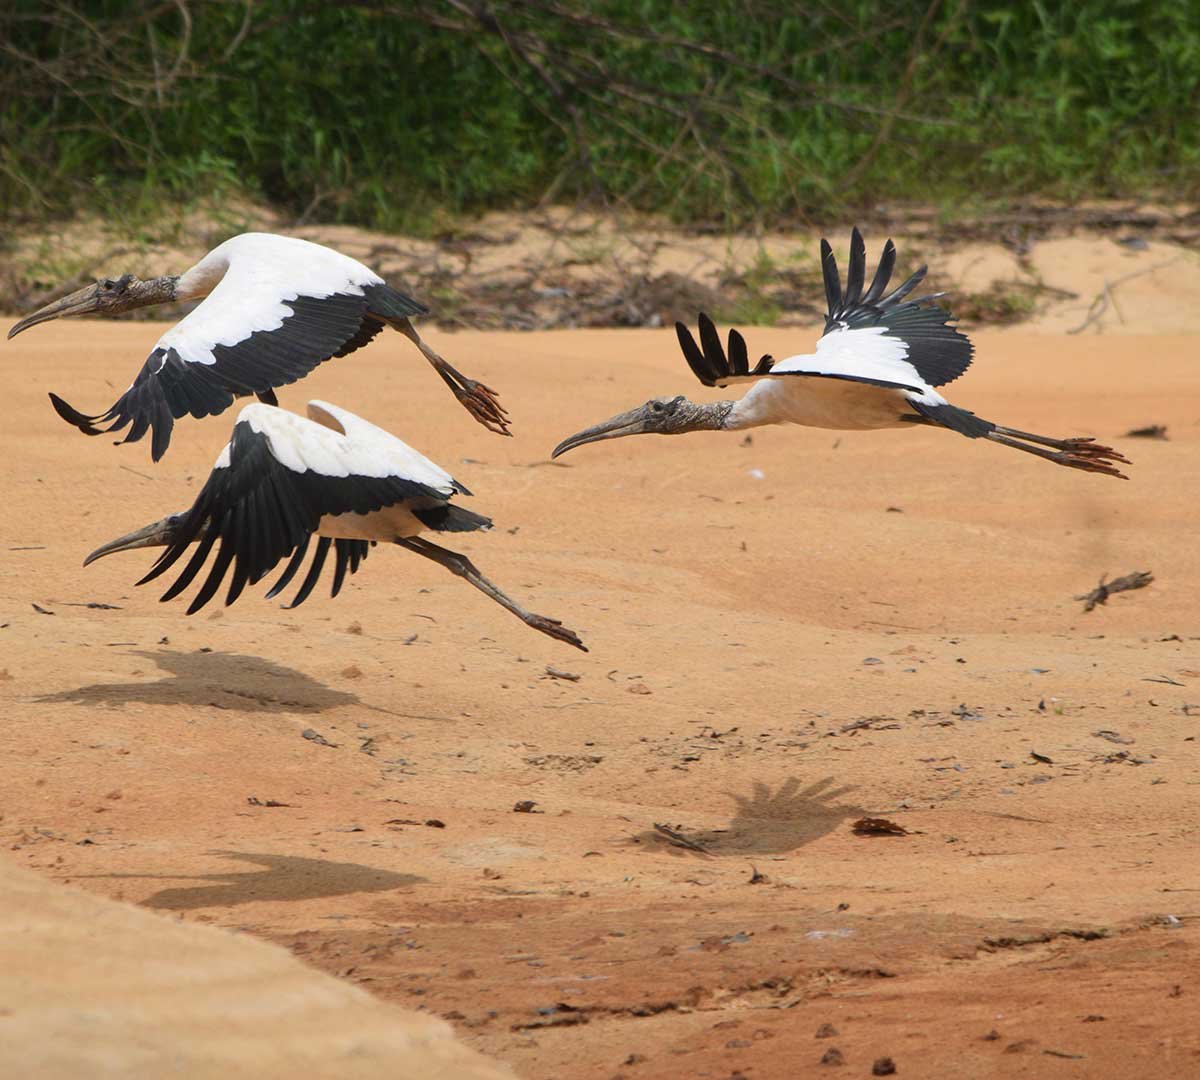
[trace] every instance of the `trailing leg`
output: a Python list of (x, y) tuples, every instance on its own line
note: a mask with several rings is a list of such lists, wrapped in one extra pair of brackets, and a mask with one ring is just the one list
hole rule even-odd
[(493, 432), (504, 435), (511, 435), (508, 428), (507, 410), (500, 404), (497, 393), (485, 384), (462, 375), (423, 340), (408, 318), (392, 321), (391, 325), (412, 341), (431, 364), (459, 401), (478, 422)]
[(485, 577), (466, 556), (441, 547), (420, 537), (401, 538), (396, 543), (441, 565), (457, 576), (461, 577), (515, 615), (532, 628), (584, 651), (588, 651), (576, 633), (562, 625), (561, 621), (529, 612), (510, 598), (497, 586)]
[(982, 438), (1029, 453), (1063, 466), (1128, 479), (1115, 465), (1131, 463), (1119, 451), (1086, 437), (1056, 439), (1001, 426), (985, 420), (968, 411), (946, 403), (930, 404), (910, 397), (909, 402), (918, 415), (911, 419), (941, 426), (970, 438)]
[[(1128, 460), (1116, 450), (1083, 437), (1055, 440), (1046, 437), (1010, 434), (1011, 429), (998, 428), (985, 436), (991, 441), (1029, 453), (1060, 465), (1112, 476), (1123, 479), (1128, 479), (1116, 466), (1114, 462), (1129, 464)], [(1060, 447), (1056, 451), (1045, 447)]]

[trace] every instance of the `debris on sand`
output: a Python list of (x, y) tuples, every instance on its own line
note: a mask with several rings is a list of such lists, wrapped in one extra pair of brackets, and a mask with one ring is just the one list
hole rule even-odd
[(822, 1039), (834, 1037), (839, 1034), (838, 1030), (832, 1023), (824, 1023), (819, 1026), (814, 1037), (817, 1039)]
[(1152, 572), (1137, 571), (1118, 578), (1110, 582), (1106, 582), (1106, 576), (1102, 577), (1097, 587), (1085, 594), (1079, 595), (1073, 598), (1084, 602), (1084, 612), (1090, 612), (1099, 604), (1105, 604), (1109, 596), (1113, 593), (1146, 587), (1154, 580)]
[(513, 812), (530, 814), (535, 813), (543, 813), (543, 811), (535, 809), (537, 803), (533, 800), (522, 800), (515, 803), (513, 807)]
[(1125, 433), (1125, 437), (1153, 439), (1166, 441), (1168, 438), (1166, 425), (1156, 424), (1151, 424), (1143, 427), (1132, 429)]
[(854, 720), (841, 726), (838, 734), (854, 734), (861, 730), (896, 730), (901, 728), (901, 723), (895, 722), (893, 717), (879, 716), (873, 716)]
[(822, 1056), (820, 1060), (820, 1064), (830, 1066), (840, 1066), (845, 1064), (844, 1056), (838, 1048), (834, 1047), (830, 1047)]
[(545, 669), (545, 674), (554, 679), (577, 682), (582, 678), (582, 674), (567, 671), (556, 667), (552, 665), (547, 665)]
[(872, 1076), (890, 1076), (896, 1074), (897, 1070), (892, 1058), (888, 1056), (877, 1058), (873, 1065), (872, 1070)]
[(851, 827), (855, 835), (866, 836), (897, 836), (910, 835), (910, 831), (898, 824), (887, 819), (875, 817), (864, 817), (854, 821)]
[(254, 796), (248, 796), (247, 803), (252, 806), (269, 808), (282, 807), (290, 807), (294, 804), (288, 804), (284, 802), (271, 799), (261, 800)]
[(326, 747), (336, 748), (336, 745), (331, 742), (313, 728), (306, 728), (301, 733), (303, 738)]
[(709, 854), (708, 849), (699, 843), (688, 838), (676, 829), (662, 823), (653, 823), (654, 831), (663, 836), (674, 846), (681, 847), (704, 854)]

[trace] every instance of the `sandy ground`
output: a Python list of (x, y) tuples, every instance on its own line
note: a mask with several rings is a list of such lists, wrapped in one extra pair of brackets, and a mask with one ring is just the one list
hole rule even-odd
[[(548, 464), (548, 449), (563, 435), (659, 393), (713, 394), (695, 386), (666, 330), (430, 334), (456, 364), (503, 391), (518, 437), (502, 440), (473, 424), (397, 334), (327, 366), (281, 396), (293, 407), (320, 396), (366, 414), (452, 469), (500, 527), (457, 545), (514, 594), (581, 631), (588, 656), (537, 635), (439, 568), (400, 551), (377, 549), (336, 601), (322, 595), (290, 613), (257, 595), (190, 619), (135, 582), (152, 560), (138, 553), (79, 567), (94, 545), (190, 503), (229, 431), (229, 417), (179, 424), (169, 455), (154, 468), (146, 444), (117, 448), (62, 425), (44, 397), (54, 389), (83, 409), (105, 407), (126, 384), (160, 331), (151, 324), (57, 324), (7, 344), (0, 583), (0, 684), (5, 740), (1, 833), (7, 859), (95, 893), (264, 938), (388, 1001), (447, 1017), (466, 1041), (530, 1079), (788, 1078), (813, 1074), (826, 1054), (860, 1077), (887, 1056), (902, 1077), (1193, 1077), (1200, 1074), (1200, 887), (1196, 830), (1200, 668), (1196, 479), (1200, 471), (1197, 337), (978, 333), (978, 363), (949, 396), (986, 417), (1046, 434), (1096, 434), (1134, 459), (1129, 483), (1083, 474), (934, 430), (851, 434), (793, 429), (611, 442)], [(1085, 615), (1075, 595), (1131, 570), (1152, 570), (1156, 581)], [(749, 347), (780, 355), (808, 348), (808, 330), (753, 330)], [(850, 823), (868, 813), (907, 827), (907, 836), (856, 837)], [(1122, 437), (1148, 423), (1168, 426), (1168, 441)], [(658, 823), (704, 850), (676, 846)]]

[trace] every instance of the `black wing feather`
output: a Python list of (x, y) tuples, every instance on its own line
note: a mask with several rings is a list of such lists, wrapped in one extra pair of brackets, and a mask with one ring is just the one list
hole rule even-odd
[(870, 287), (865, 295), (861, 294), (865, 273), (865, 243), (857, 227), (852, 232), (846, 290), (843, 296), (832, 251), (827, 241), (822, 240), (821, 255), (828, 307), (825, 323), (825, 333), (842, 328), (851, 330), (882, 326), (888, 335), (901, 339), (908, 348), (906, 359), (929, 386), (941, 386), (964, 374), (972, 361), (973, 347), (968, 337), (950, 324), (952, 315), (934, 302), (937, 296), (906, 299), (926, 277), (927, 268), (922, 266), (892, 292), (884, 295), (896, 263), (896, 250), (891, 240), (887, 241)]
[(290, 603), (283, 605), (286, 609), (290, 609), (298, 606), (306, 600), (312, 591), (319, 577), (332, 542), (329, 537), (321, 537), (318, 544), (310, 569), (299, 590)]
[(390, 321), (429, 313), (427, 307), (383, 283), (364, 287), (361, 295), (340, 293), (320, 298), (301, 296), (283, 303), (293, 311), (276, 330), (256, 331), (234, 345), (213, 345), (211, 364), (185, 362), (175, 348), (155, 348), (130, 387), (106, 412), (93, 416), (83, 414), (52, 393), (53, 407), (64, 420), (90, 436), (130, 428), (122, 442), (137, 442), (150, 430), (152, 459), (158, 462), (169, 446), (174, 420), (190, 415), (198, 419), (222, 413), (237, 397), (255, 394), (274, 405), (273, 389), (296, 382), (328, 359), (345, 356), (370, 342)]
[(862, 301), (863, 305), (870, 306), (877, 304), (892, 275), (896, 259), (896, 248), (890, 237), (886, 242), (871, 285)]
[(845, 308), (854, 308), (861, 302), (865, 273), (866, 260), (865, 241), (856, 226), (852, 231), (844, 304)]
[(282, 575), (265, 595), (267, 599), (275, 598), (290, 582), (303, 563), (304, 558), (307, 553), (311, 534), (305, 536), (302, 542), (295, 550), (289, 562)]
[(842, 296), (839, 273), (832, 249), (827, 240), (822, 239), (820, 247), (821, 257), (821, 264), (828, 309), (831, 313), (842, 309)]

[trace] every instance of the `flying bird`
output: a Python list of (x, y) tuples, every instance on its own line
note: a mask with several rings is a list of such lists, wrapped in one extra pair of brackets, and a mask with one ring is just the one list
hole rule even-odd
[(509, 435), (507, 414), (491, 388), (458, 372), (420, 337), (411, 319), (429, 312), (424, 305), (387, 285), (377, 273), (348, 256), (309, 241), (266, 233), (245, 233), (225, 241), (185, 272), (142, 281), (130, 274), (99, 281), (47, 305), (16, 323), (7, 334), (9, 339), (32, 326), (64, 316), (109, 316), (149, 305), (204, 298), (203, 302), (163, 335), (127, 391), (106, 412), (92, 416), (81, 413), (55, 394), (49, 395), (59, 416), (90, 436), (130, 428), (123, 442), (139, 441), (150, 429), (153, 460), (158, 461), (167, 449), (175, 420), (189, 414), (197, 418), (222, 413), (237, 397), (255, 395), (266, 404), (278, 404), (273, 389), (296, 381), (330, 358), (344, 356), (370, 342), (385, 326), (391, 326), (413, 342), (472, 416), (491, 431)]
[(162, 600), (174, 599), (198, 577), (215, 546), (216, 555), (186, 613), (193, 614), (210, 601), (230, 574), (225, 604), (233, 604), (247, 584), (257, 583), (290, 555), (283, 572), (266, 596), (273, 597), (287, 587), (305, 562), (313, 536), (318, 538), (307, 573), (288, 607), (296, 607), (311, 594), (332, 548), (335, 554), (331, 594), (337, 596), (347, 574), (355, 574), (373, 543), (390, 542), (438, 563), (490, 597), (534, 629), (587, 652), (578, 635), (557, 620), (529, 612), (486, 578), (468, 558), (421, 537), (421, 532), (450, 533), (490, 529), (492, 520), (450, 501), (471, 493), (448, 473), (397, 438), (347, 410), (321, 401), (308, 402), (308, 418), (266, 404), (250, 403), (241, 410), (229, 441), (190, 510), (169, 516), (103, 545), (86, 558), (84, 565), (115, 552), (153, 546), (166, 547), (139, 585), (157, 578), (176, 565), (194, 542), (197, 546)]
[(813, 354), (792, 356), (778, 362), (766, 354), (751, 368), (745, 339), (735, 328), (729, 331), (727, 352), (710, 317), (699, 315), (699, 345), (684, 324), (676, 323), (677, 336), (688, 365), (706, 387), (752, 384), (740, 399), (696, 404), (682, 396), (656, 399), (568, 437), (553, 450), (552, 458), (590, 442), (643, 433), (669, 435), (701, 430), (735, 430), (780, 423), (832, 429), (867, 430), (920, 424), (938, 426), (971, 438), (983, 438), (1068, 467), (1124, 478), (1116, 463), (1129, 463), (1118, 451), (1084, 437), (1057, 439), (1001, 426), (949, 403), (936, 389), (965, 373), (974, 355), (971, 341), (950, 323), (952, 315), (934, 302), (944, 293), (907, 299), (927, 274), (924, 266), (885, 296), (896, 261), (896, 246), (888, 239), (869, 289), (864, 292), (867, 251), (857, 227), (852, 233), (846, 287), (843, 291), (832, 248), (822, 239), (821, 261), (828, 308), (824, 331)]

